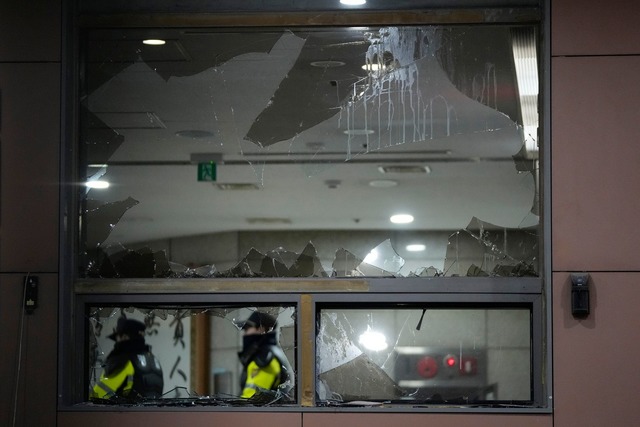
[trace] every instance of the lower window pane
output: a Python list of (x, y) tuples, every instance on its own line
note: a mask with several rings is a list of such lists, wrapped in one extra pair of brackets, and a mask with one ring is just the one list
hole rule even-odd
[(95, 404), (175, 405), (179, 406), (204, 405), (279, 405), (295, 403), (295, 306), (245, 306), (233, 305), (197, 307), (182, 306), (162, 307), (146, 306), (114, 306), (90, 307), (88, 317), (88, 398)]
[(523, 403), (532, 401), (531, 368), (531, 310), (527, 307), (489, 308), (448, 308), (426, 306), (349, 309), (335, 306), (322, 308), (318, 312), (317, 357), (317, 398), (322, 405), (390, 402), (412, 404), (464, 404), (505, 402)]

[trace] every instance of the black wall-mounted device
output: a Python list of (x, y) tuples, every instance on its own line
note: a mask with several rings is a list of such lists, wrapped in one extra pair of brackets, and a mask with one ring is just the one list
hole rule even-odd
[(571, 306), (573, 317), (587, 317), (590, 312), (589, 278), (589, 273), (571, 273), (571, 279), (572, 283), (571, 290)]
[(37, 306), (38, 304), (38, 286), (39, 280), (38, 276), (33, 276), (29, 275), (24, 278), (25, 294), (24, 304), (25, 310), (27, 314), (32, 314)]

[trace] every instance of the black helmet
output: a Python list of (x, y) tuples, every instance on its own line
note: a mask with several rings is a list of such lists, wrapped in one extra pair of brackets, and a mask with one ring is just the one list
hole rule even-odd
[(265, 312), (255, 311), (244, 321), (239, 322), (238, 325), (242, 329), (246, 329), (250, 327), (258, 328), (263, 327), (266, 332), (271, 331), (277, 324), (277, 319), (273, 316)]
[(146, 328), (145, 324), (137, 320), (122, 317), (118, 319), (117, 325), (112, 334), (107, 337), (115, 341), (116, 336), (125, 334), (129, 336), (130, 339), (134, 339), (142, 336)]

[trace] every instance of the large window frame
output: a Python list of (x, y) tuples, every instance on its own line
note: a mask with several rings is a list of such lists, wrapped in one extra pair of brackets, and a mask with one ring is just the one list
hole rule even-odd
[[(72, 185), (64, 192), (63, 213), (67, 221), (62, 228), (61, 248), (68, 255), (61, 263), (60, 312), (73, 315), (61, 315), (60, 327), (61, 345), (59, 364), (62, 379), (59, 383), (59, 406), (70, 410), (77, 409), (84, 393), (83, 368), (76, 363), (76, 353), (83, 351), (86, 335), (84, 313), (88, 305), (101, 303), (112, 304), (161, 303), (165, 304), (220, 303), (256, 303), (285, 302), (297, 305), (297, 340), (300, 344), (296, 351), (298, 363), (298, 411), (322, 411), (327, 409), (316, 406), (313, 394), (315, 387), (315, 320), (319, 305), (336, 302), (373, 303), (434, 302), (456, 305), (525, 303), (532, 308), (532, 371), (533, 403), (527, 408), (465, 407), (439, 407), (331, 408), (332, 412), (366, 411), (405, 412), (550, 412), (551, 364), (549, 296), (545, 283), (549, 283), (549, 227), (546, 214), (541, 217), (541, 261), (540, 276), (535, 278), (445, 278), (441, 277), (390, 279), (371, 278), (345, 279), (252, 279), (238, 280), (218, 279), (178, 280), (146, 279), (77, 279), (76, 274), (78, 270), (75, 214), (68, 213), (77, 211), (77, 195)], [(334, 25), (360, 25), (364, 23), (378, 25), (456, 23), (473, 24), (498, 23), (532, 23), (540, 27), (539, 11), (530, 7), (509, 14), (496, 8), (499, 13), (489, 18), (483, 13), (467, 14), (468, 10), (450, 10), (445, 14), (427, 11), (387, 13), (378, 12), (339, 14), (333, 12), (284, 14), (242, 15), (178, 15), (162, 14), (147, 16), (80, 16), (80, 28), (152, 26), (156, 25), (175, 26), (190, 25), (194, 22), (215, 27), (235, 26), (259, 26)], [(67, 91), (66, 140), (77, 140), (75, 89)], [(547, 167), (549, 156), (548, 147), (543, 143), (540, 155), (541, 170), (542, 206), (547, 213), (549, 172)], [(72, 176), (77, 164), (72, 149), (63, 158), (68, 175), (67, 182), (73, 182)], [(77, 55), (75, 60), (67, 59), (67, 66), (72, 70), (67, 85), (72, 89), (77, 82)], [(291, 411), (291, 408), (264, 407), (241, 409), (249, 411)], [(77, 40), (67, 40), (68, 53), (76, 51)], [(213, 407), (199, 410), (223, 411), (236, 409)], [(546, 123), (547, 107), (541, 116), (541, 123)]]

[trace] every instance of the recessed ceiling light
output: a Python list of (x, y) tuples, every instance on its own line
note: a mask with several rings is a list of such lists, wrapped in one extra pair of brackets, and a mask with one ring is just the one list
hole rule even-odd
[(397, 214), (390, 217), (390, 221), (393, 223), (398, 224), (406, 224), (410, 223), (414, 221), (414, 217), (412, 215), (408, 214)]
[(340, 3), (344, 5), (353, 6), (358, 5), (362, 5), (366, 3), (366, 0), (340, 0)]
[(94, 181), (89, 181), (85, 183), (86, 187), (96, 189), (104, 189), (108, 188), (110, 184), (109, 183), (108, 181), (100, 180), (92, 180)]
[(143, 39), (143, 44), (148, 45), (158, 46), (163, 45), (167, 42), (166, 41), (161, 39), (145, 39), (144, 41)]
[(423, 244), (410, 244), (406, 246), (406, 250), (410, 252), (418, 252), (426, 250), (426, 246)]
[(368, 330), (359, 336), (359, 343), (368, 350), (377, 351), (385, 350), (388, 346), (386, 341), (386, 337), (381, 333), (376, 331)]

